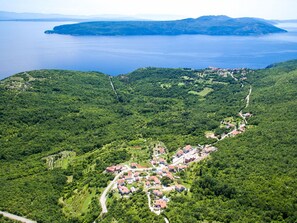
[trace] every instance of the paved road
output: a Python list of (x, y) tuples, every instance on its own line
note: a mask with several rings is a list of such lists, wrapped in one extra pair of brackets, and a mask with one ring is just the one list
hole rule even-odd
[(109, 212), (107, 211), (106, 202), (106, 196), (108, 192), (116, 182), (120, 176), (129, 171), (131, 169), (127, 169), (123, 171), (116, 175), (114, 179), (109, 184), (105, 189), (102, 194), (100, 198), (100, 202), (102, 210), (101, 214)]
[(7, 218), (17, 221), (25, 223), (36, 223), (38, 222), (22, 217), (6, 212), (0, 211), (0, 215), (2, 215)]
[(154, 169), (152, 168), (141, 168), (131, 169), (130, 167), (126, 166), (127, 169), (124, 170), (117, 174), (115, 177), (109, 184), (105, 189), (101, 195), (100, 198), (100, 202), (102, 210), (101, 214), (109, 212), (108, 211), (106, 205), (106, 198), (107, 194), (109, 191), (113, 186), (119, 178), (121, 176), (125, 173), (129, 171), (146, 171)]

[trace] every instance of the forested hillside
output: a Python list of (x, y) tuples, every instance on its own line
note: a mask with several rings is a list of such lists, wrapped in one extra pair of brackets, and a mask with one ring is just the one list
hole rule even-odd
[[(111, 77), (102, 73), (53, 70), (43, 70), (20, 73), (0, 82), (0, 210), (28, 217), (39, 222), (92, 222), (98, 217), (104, 222), (164, 222), (163, 215), (173, 222), (295, 222), (297, 218), (297, 152), (296, 148), (297, 74), (297, 61), (291, 61), (286, 63), (274, 65), (267, 69), (254, 71), (246, 69), (228, 70), (211, 68), (202, 70), (182, 69), (143, 68), (126, 75)], [(239, 111), (245, 107), (250, 85), (253, 90), (250, 99), (250, 105), (242, 111), (252, 113), (247, 130), (239, 136), (224, 139), (215, 143), (218, 150), (203, 162), (194, 164), (179, 176), (190, 187), (188, 191), (173, 194), (166, 210), (159, 217), (150, 211), (145, 201), (145, 194), (141, 191), (131, 198), (118, 198), (111, 195), (107, 205), (112, 208), (105, 216), (99, 217), (101, 209), (98, 199), (108, 182), (113, 179), (113, 175), (104, 171), (109, 166), (132, 161), (146, 165), (152, 152), (152, 143), (161, 142), (165, 144), (170, 155), (185, 145), (209, 144), (217, 142), (215, 138), (205, 138), (206, 133), (224, 133), (221, 122), (227, 118), (237, 121)]]

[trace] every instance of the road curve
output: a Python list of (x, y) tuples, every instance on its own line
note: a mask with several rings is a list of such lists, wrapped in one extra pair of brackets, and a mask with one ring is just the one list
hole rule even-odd
[(22, 217), (6, 212), (0, 211), (0, 215), (2, 215), (7, 218), (17, 221), (25, 223), (36, 223), (38, 222)]
[(101, 214), (109, 212), (107, 211), (106, 202), (106, 196), (108, 192), (112, 187), (121, 175), (124, 174), (124, 173), (129, 171), (129, 169), (128, 169), (126, 170), (125, 170), (117, 174), (113, 180), (113, 181), (110, 182), (108, 186), (107, 186), (103, 192), (100, 197), (100, 202), (102, 210)]

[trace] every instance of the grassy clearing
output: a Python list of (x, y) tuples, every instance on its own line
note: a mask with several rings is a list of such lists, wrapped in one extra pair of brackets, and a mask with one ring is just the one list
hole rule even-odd
[(207, 88), (205, 88), (197, 94), (200, 95), (198, 96), (204, 97), (213, 91), (213, 89), (211, 88), (205, 87)]
[(75, 191), (73, 196), (63, 201), (64, 205), (63, 211), (65, 215), (73, 217), (80, 217), (82, 214), (87, 212), (91, 203), (92, 198), (96, 195), (96, 190), (92, 188), (88, 188), (86, 185), (81, 191)]

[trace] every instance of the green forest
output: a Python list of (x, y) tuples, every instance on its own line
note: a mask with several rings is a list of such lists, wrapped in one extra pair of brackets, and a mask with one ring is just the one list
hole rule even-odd
[[(142, 68), (128, 74), (113, 77), (97, 72), (85, 72), (58, 70), (40, 70), (20, 73), (0, 81), (0, 210), (27, 217), (38, 222), (47, 223), (95, 222), (164, 222), (165, 215), (171, 223), (196, 222), (281, 222), (295, 223), (297, 218), (297, 141), (296, 137), (297, 97), (297, 61), (288, 61), (260, 70), (241, 69), (232, 71), (234, 76), (229, 75), (230, 71), (207, 69), (198, 70), (186, 68), (175, 69), (157, 68)], [(98, 197), (114, 176), (104, 171), (106, 167), (131, 161), (145, 163), (152, 152), (151, 144), (156, 141), (164, 143), (170, 154), (185, 145), (209, 144), (216, 143), (218, 151), (211, 154), (210, 158), (195, 164), (182, 173), (183, 182), (189, 185), (189, 191), (173, 194), (167, 208), (160, 216), (156, 215), (149, 210), (145, 194), (141, 191), (129, 199), (110, 196), (108, 201), (109, 213), (100, 217), (101, 209)], [(219, 141), (205, 137), (205, 132), (222, 132), (221, 121), (227, 118), (239, 119), (238, 112), (242, 110), (253, 114), (249, 121), (249, 128), (241, 135)], [(247, 109), (245, 98), (251, 86), (253, 89)], [(7, 222), (11, 221), (0, 217), (0, 221)], [(135, 148), (139, 148), (140, 152), (135, 153)]]

